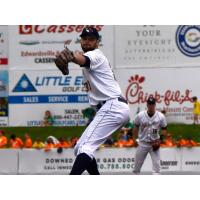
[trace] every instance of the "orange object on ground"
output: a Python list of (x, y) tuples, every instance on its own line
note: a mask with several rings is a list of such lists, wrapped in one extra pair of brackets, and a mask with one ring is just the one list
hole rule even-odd
[(121, 147), (119, 148), (125, 147), (126, 141), (122, 140), (120, 140), (114, 143), (115, 148), (116, 147)]
[(179, 144), (181, 147), (185, 147), (188, 146), (188, 140), (185, 139), (181, 139), (179, 142)]
[(136, 145), (135, 141), (131, 138), (131, 139), (126, 140), (128, 141), (122, 140), (120, 140), (114, 143), (115, 148), (116, 147), (121, 147), (119, 148), (126, 147), (131, 147), (136, 146)]
[(47, 151), (52, 150), (50, 149), (55, 148), (55, 145), (52, 143), (48, 143), (46, 144), (45, 145), (44, 150)]
[(66, 141), (62, 141), (64, 142), (60, 142), (55, 145), (58, 149), (60, 147), (65, 148), (70, 148), (71, 146), (72, 145), (68, 142)]
[(23, 146), (23, 142), (20, 138), (16, 137), (15, 139), (11, 139), (10, 142), (10, 148), (16, 148), (14, 149), (18, 148), (22, 148)]
[(7, 137), (5, 136), (5, 132), (2, 130), (0, 130), (0, 148), (5, 148), (7, 144)]
[(5, 148), (7, 144), (7, 137), (2, 135), (1, 137), (0, 135), (0, 148)]
[(125, 147), (131, 147), (136, 146), (136, 143), (135, 142), (132, 138), (130, 139), (127, 141), (126, 140)]
[(187, 146), (190, 147), (194, 147), (199, 145), (193, 140), (188, 140), (188, 142)]
[(24, 147), (27, 148), (32, 148), (32, 139), (31, 138), (27, 138), (25, 141), (25, 143)]
[(174, 147), (177, 145), (175, 144), (174, 143), (172, 140), (173, 139), (165, 139), (164, 143), (161, 143), (161, 147)]

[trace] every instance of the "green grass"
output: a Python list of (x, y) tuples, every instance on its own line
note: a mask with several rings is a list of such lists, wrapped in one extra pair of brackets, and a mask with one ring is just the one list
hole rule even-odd
[(79, 137), (85, 128), (85, 127), (78, 126), (76, 127), (8, 127), (0, 128), (0, 129), (5, 131), (7, 137), (9, 138), (10, 135), (13, 134), (17, 135), (19, 137), (24, 138), (24, 134), (27, 133), (29, 134), (33, 141), (38, 137), (44, 141), (49, 135), (57, 137), (55, 138), (63, 137), (66, 139), (73, 137)]
[[(38, 137), (44, 140), (49, 136), (52, 135), (58, 138), (62, 136), (66, 139), (68, 139), (72, 137), (80, 137), (85, 128), (85, 127), (78, 126), (76, 127), (6, 127), (0, 128), (0, 129), (5, 131), (6, 132), (6, 136), (9, 138), (11, 134), (15, 134), (23, 139), (24, 139), (24, 134), (27, 133), (30, 135), (33, 141)], [(168, 132), (172, 133), (173, 138), (177, 139), (180, 135), (184, 137), (185, 138), (190, 137), (194, 140), (198, 142), (200, 142), (200, 125), (194, 125), (174, 124), (169, 124), (168, 127)], [(116, 132), (113, 137), (116, 138)]]
[(183, 136), (181, 137), (188, 139), (186, 138), (190, 137), (197, 142), (200, 142), (200, 125), (193, 125), (177, 124), (171, 124), (169, 125), (168, 126), (168, 132), (172, 133), (173, 138), (176, 139), (181, 136)]

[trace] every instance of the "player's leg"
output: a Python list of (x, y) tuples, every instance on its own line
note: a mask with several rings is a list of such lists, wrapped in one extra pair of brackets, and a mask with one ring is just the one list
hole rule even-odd
[(76, 158), (71, 171), (70, 174), (71, 175), (81, 175), (84, 171), (88, 169), (92, 162), (92, 158), (86, 154), (84, 153), (80, 153), (82, 154), (79, 154)]
[[(106, 140), (109, 136), (123, 125), (129, 121), (129, 110), (128, 105), (120, 105), (123, 103), (116, 103), (118, 102), (112, 103), (112, 101), (110, 102), (105, 104), (97, 113), (94, 119), (86, 129), (77, 143), (75, 147), (75, 155), (76, 155), (83, 154), (81, 153), (87, 154), (92, 160), (94, 157), (94, 153), (97, 148), (106, 141)], [(97, 166), (96, 162), (91, 163), (87, 159), (87, 166), (91, 166), (89, 168), (85, 166), (85, 170), (87, 170), (90, 174), (92, 167), (97, 173)], [(77, 162), (75, 161), (74, 165), (77, 165), (78, 161)], [(79, 168), (79, 166), (75, 167), (73, 165), (73, 168)], [(78, 155), (76, 160), (79, 159)]]
[(139, 145), (137, 148), (135, 158), (135, 162), (134, 171), (133, 169), (134, 174), (139, 174), (140, 172), (145, 159), (148, 153), (150, 148), (148, 147), (144, 147)]
[(157, 175), (161, 174), (160, 173), (160, 149), (156, 150), (158, 151), (154, 151), (152, 150), (151, 149), (150, 154), (152, 161), (152, 174)]
[(74, 149), (75, 155), (77, 156), (72, 168), (72, 170), (70, 173), (70, 175), (78, 174), (82, 174), (85, 170), (87, 170), (89, 174), (91, 172), (91, 168), (93, 167), (95, 168), (94, 171), (98, 171), (97, 166), (95, 166), (92, 162), (92, 161), (94, 157), (93, 153), (90, 147), (90, 146), (87, 145), (88, 141), (92, 138), (94, 130), (98, 123), (102, 120), (102, 116), (99, 114), (97, 114), (93, 121), (92, 121), (83, 133), (79, 140), (78, 141)]
[[(88, 139), (81, 143), (82, 139), (81, 139), (79, 144), (75, 147), (75, 151), (78, 155), (74, 164), (76, 167), (74, 168), (80, 168), (80, 166), (83, 166), (81, 174), (84, 170), (87, 170), (89, 174), (97, 175), (99, 174), (96, 161), (94, 157), (94, 151), (102, 144), (103, 144), (110, 135), (121, 127), (121, 125), (117, 124), (119, 125), (112, 126), (115, 125), (110, 122), (110, 124), (107, 120), (102, 119), (101, 123), (96, 127), (94, 131), (94, 135), (89, 138), (85, 137)], [(83, 155), (82, 154), (88, 155), (88, 158), (89, 156), (91, 160), (85, 159), (84, 160), (84, 165), (80, 165), (79, 163), (83, 161), (83, 159), (82, 158), (80, 162), (79, 159), (79, 155)], [(106, 125), (104, 124), (109, 123)], [(84, 133), (83, 136), (85, 135)]]
[(95, 158), (93, 158), (92, 161), (91, 165), (88, 166), (87, 170), (90, 175), (100, 175), (99, 171), (98, 170), (97, 163)]

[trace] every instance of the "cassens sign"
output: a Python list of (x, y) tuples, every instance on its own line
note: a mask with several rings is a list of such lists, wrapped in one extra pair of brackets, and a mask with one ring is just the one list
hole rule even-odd
[(47, 25), (49, 26), (41, 25), (19, 25), (19, 34), (24, 35), (38, 34), (47, 33), (65, 33), (78, 32), (78, 33), (82, 32), (83, 28), (87, 26), (94, 27), (98, 30), (96, 31), (101, 31), (103, 26), (104, 25)]

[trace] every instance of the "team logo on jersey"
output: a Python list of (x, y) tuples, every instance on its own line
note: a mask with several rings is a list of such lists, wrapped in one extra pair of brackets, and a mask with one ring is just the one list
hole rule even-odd
[(37, 91), (29, 79), (26, 74), (23, 74), (22, 76), (16, 85), (13, 90), (13, 92), (37, 92)]
[(195, 57), (200, 56), (200, 26), (189, 26), (183, 25), (185, 26), (179, 26), (176, 33), (176, 42), (179, 49), (184, 55), (191, 57)]

